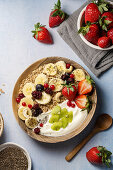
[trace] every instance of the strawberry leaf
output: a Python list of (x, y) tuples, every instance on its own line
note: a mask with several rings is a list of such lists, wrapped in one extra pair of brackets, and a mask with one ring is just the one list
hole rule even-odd
[(59, 0), (56, 2), (58, 3), (54, 5), (54, 9), (61, 9), (61, 4), (60, 0)]
[(106, 147), (100, 146), (98, 147), (97, 148), (100, 153), (97, 154), (97, 155), (102, 157), (102, 161), (104, 165), (105, 163), (107, 167), (110, 167), (111, 160), (108, 158), (113, 154), (105, 148)]
[(108, 25), (113, 21), (105, 20), (104, 19), (104, 23)]

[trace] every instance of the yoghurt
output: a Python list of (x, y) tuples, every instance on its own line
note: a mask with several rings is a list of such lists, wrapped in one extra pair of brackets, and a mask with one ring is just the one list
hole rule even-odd
[(62, 136), (67, 134), (78, 128), (85, 120), (88, 114), (87, 110), (82, 111), (81, 109), (76, 106), (75, 108), (69, 107), (67, 105), (67, 100), (62, 103), (58, 105), (63, 109), (64, 108), (65, 108), (69, 111), (72, 111), (73, 113), (73, 119), (71, 123), (70, 122), (66, 128), (60, 128), (60, 130), (59, 131), (55, 131), (51, 129), (51, 125), (53, 124), (49, 123), (49, 120), (51, 116), (51, 111), (49, 111), (45, 113), (42, 113), (39, 117), (38, 115), (38, 120), (41, 119), (42, 119), (46, 116), (49, 115), (48, 119), (46, 123), (44, 125), (40, 130), (40, 134), (47, 136), (54, 136), (54, 137), (58, 136)]

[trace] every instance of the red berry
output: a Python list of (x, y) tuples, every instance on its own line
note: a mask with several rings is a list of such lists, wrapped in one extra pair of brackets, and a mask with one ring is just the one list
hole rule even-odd
[(17, 96), (21, 99), (25, 97), (23, 93), (21, 93)]
[(22, 106), (26, 106), (26, 103), (24, 102), (23, 101)]
[(70, 100), (67, 102), (67, 106), (71, 107), (72, 104)]
[(49, 86), (48, 83), (45, 83), (44, 86), (46, 88), (50, 87)]
[(39, 129), (38, 127), (34, 129), (34, 132), (37, 134), (41, 133), (40, 132), (40, 127)]
[(31, 103), (30, 105), (29, 103), (28, 106), (31, 110), (32, 106)]
[(18, 103), (20, 103), (20, 99), (21, 100), (18, 96), (16, 99), (17, 104)]
[(74, 75), (72, 74), (70, 74), (70, 78), (74, 78)]
[(70, 68), (70, 64), (68, 62), (66, 65), (67, 70), (68, 69)]
[(40, 123), (40, 127), (43, 127), (43, 123)]
[(54, 87), (56, 86), (52, 85), (49, 87), (53, 90), (56, 88)]
[(98, 40), (98, 46), (102, 48), (106, 48), (110, 46), (111, 46), (111, 39), (108, 37), (100, 37)]
[(71, 107), (74, 108), (75, 108), (75, 104), (71, 104)]

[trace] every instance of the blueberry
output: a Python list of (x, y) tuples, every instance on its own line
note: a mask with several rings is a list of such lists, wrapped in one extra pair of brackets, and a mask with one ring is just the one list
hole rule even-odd
[(43, 91), (44, 90), (44, 86), (41, 84), (37, 84), (36, 86), (36, 90), (39, 91)]

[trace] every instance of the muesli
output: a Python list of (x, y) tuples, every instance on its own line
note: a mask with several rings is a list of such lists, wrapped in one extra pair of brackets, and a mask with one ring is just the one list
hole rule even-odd
[(90, 109), (92, 104), (89, 97), (93, 89), (93, 85), (94, 81), (90, 77), (86, 75), (83, 69), (78, 69), (68, 63), (66, 63), (63, 61), (59, 61), (55, 63), (50, 63), (42, 65), (28, 75), (26, 79), (23, 80), (20, 86), (19, 93), (15, 101), (18, 103), (18, 115), (21, 120), (25, 122), (26, 126), (34, 131), (34, 133), (49, 136), (59, 136), (64, 135), (70, 132), (74, 129), (81, 125), (85, 120)]

